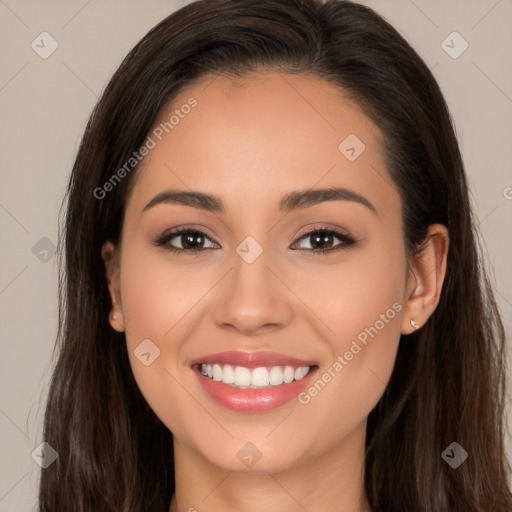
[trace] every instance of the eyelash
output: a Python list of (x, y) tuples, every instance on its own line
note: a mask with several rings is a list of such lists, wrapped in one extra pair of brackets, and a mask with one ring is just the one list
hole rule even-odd
[[(340, 250), (345, 250), (357, 242), (354, 238), (342, 232), (332, 228), (320, 227), (308, 232), (296, 240), (300, 241), (316, 234), (322, 234), (333, 235), (343, 243), (329, 249), (297, 249), (301, 251), (311, 252), (316, 255), (323, 254)], [(175, 254), (179, 254), (185, 252), (191, 255), (196, 255), (209, 249), (210, 248), (188, 249), (176, 248), (168, 245), (169, 241), (181, 235), (188, 234), (193, 234), (202, 236), (211, 240), (206, 233), (196, 229), (184, 228), (173, 231), (167, 233), (154, 242), (155, 246), (161, 247), (165, 246), (165, 249)]]

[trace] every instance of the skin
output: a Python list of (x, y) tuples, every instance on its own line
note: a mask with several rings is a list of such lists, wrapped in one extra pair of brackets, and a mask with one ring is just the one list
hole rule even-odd
[[(382, 133), (336, 86), (310, 76), (263, 72), (243, 78), (209, 77), (183, 90), (159, 122), (193, 96), (199, 104), (147, 155), (127, 202), (121, 242), (117, 247), (107, 241), (102, 251), (113, 301), (111, 326), (125, 334), (134, 376), (150, 406), (174, 435), (176, 487), (169, 512), (183, 512), (192, 510), (265, 512), (370, 511), (363, 487), (365, 434), (368, 414), (378, 402), (391, 375), (401, 334), (412, 333), (411, 318), (422, 326), (437, 307), (444, 277), (449, 238), (445, 226), (432, 225), (422, 252), (408, 260), (403, 239), (400, 197), (386, 171), (382, 154)], [(190, 366), (193, 359), (223, 350), (272, 351), (318, 362), (320, 376), (349, 348), (360, 332), (376, 323), (396, 302), (402, 307), (351, 361), (306, 405), (293, 400), (276, 409), (262, 413), (240, 413), (223, 408), (205, 394)], [(282, 196), (293, 191), (333, 187), (345, 187), (367, 198), (377, 212), (355, 201), (333, 200), (283, 214), (277, 209)], [(219, 196), (226, 205), (225, 213), (214, 213), (179, 204), (160, 204), (142, 211), (158, 193), (170, 189), (201, 191)], [(169, 229), (184, 225), (207, 233), (200, 255), (176, 254), (153, 243)], [(358, 240), (351, 247), (320, 254), (308, 232), (325, 227), (341, 230)], [(349, 161), (337, 148), (349, 134), (355, 134), (367, 147), (355, 161)], [(133, 354), (137, 346), (148, 337), (162, 352), (150, 366), (144, 366)], [(250, 265), (236, 253), (237, 246), (250, 235), (264, 250)], [(250, 469), (236, 455), (250, 441), (262, 456)], [(337, 248), (341, 240), (334, 238), (323, 248)], [(179, 248), (184, 238), (177, 236), (168, 243)]]

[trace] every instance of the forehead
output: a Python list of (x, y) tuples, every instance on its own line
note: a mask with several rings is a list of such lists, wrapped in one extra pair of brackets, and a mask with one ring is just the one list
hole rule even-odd
[(276, 200), (291, 190), (336, 186), (347, 187), (374, 198), (376, 203), (396, 202), (398, 198), (386, 171), (382, 151), (382, 133), (354, 102), (348, 99), (340, 87), (309, 75), (274, 73), (257, 73), (243, 77), (206, 76), (199, 82), (184, 88), (160, 117), (149, 135), (154, 144), (137, 173), (132, 200), (141, 209), (151, 197), (166, 188), (195, 189), (224, 196), (227, 204), (244, 208)]

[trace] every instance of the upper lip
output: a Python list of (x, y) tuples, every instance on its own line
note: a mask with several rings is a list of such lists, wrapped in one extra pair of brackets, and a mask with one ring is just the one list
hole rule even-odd
[(249, 368), (253, 368), (271, 366), (287, 366), (298, 367), (313, 366), (317, 364), (313, 361), (303, 360), (297, 358), (274, 352), (267, 351), (259, 352), (247, 352), (231, 350), (203, 356), (192, 361), (190, 365), (209, 364), (229, 364), (235, 366), (241, 366)]

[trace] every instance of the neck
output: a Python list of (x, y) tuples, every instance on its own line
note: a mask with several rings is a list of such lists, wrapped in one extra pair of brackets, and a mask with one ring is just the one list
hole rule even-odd
[(364, 491), (364, 463), (366, 422), (338, 445), (334, 446), (327, 452), (304, 457), (293, 467), (277, 473), (257, 471), (243, 472), (226, 471), (212, 464), (195, 451), (175, 440), (174, 445), (175, 467), (175, 489), (169, 512), (200, 512), (201, 510), (231, 512), (243, 510), (249, 512), (295, 512), (303, 509), (312, 512), (371, 512)]

